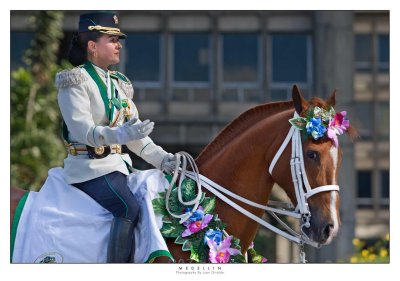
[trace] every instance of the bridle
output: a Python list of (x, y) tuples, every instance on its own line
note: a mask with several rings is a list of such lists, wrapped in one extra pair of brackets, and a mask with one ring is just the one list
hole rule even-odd
[[(292, 125), (285, 139), (275, 155), (268, 170), (271, 176), (274, 168), (276, 164), (291, 139), (292, 143), (292, 149), (290, 162), (292, 179), (294, 185), (295, 193), (297, 201), (297, 205), (294, 212), (301, 214), (301, 224), (300, 226), (302, 243), (310, 244), (315, 247), (319, 247), (320, 245), (310, 240), (303, 230), (303, 227), (310, 228), (310, 222), (311, 214), (307, 200), (310, 197), (321, 192), (332, 191), (339, 191), (339, 185), (326, 185), (313, 188), (310, 186), (305, 169), (304, 162), (300, 131), (293, 126)], [(295, 111), (294, 118), (300, 117)]]
[[(297, 202), (296, 209), (289, 203), (269, 201), (266, 206), (256, 203), (240, 196), (221, 186), (204, 176), (198, 173), (198, 169), (192, 157), (187, 152), (180, 152), (175, 154), (177, 163), (171, 183), (166, 195), (166, 206), (167, 210), (173, 217), (180, 218), (180, 223), (186, 221), (197, 209), (202, 192), (201, 187), (203, 186), (220, 199), (235, 209), (263, 226), (295, 243), (300, 244), (300, 261), (305, 263), (304, 243), (316, 247), (320, 247), (320, 244), (312, 240), (304, 233), (303, 228), (309, 228), (310, 224), (311, 214), (307, 200), (310, 197), (321, 192), (332, 191), (339, 191), (339, 185), (327, 185), (311, 188), (305, 170), (300, 130), (292, 126), (282, 144), (275, 155), (268, 169), (271, 176), (274, 168), (277, 162), (290, 141), (292, 141), (292, 150), (290, 163), (292, 179), (294, 186)], [(180, 179), (177, 187), (179, 201), (184, 205), (195, 205), (190, 212), (183, 214), (173, 214), (170, 210), (168, 205), (170, 193), (180, 173)], [(251, 206), (265, 210), (276, 219), (286, 232), (261, 219), (240, 206), (224, 195), (224, 194)], [(193, 179), (197, 183), (198, 192), (196, 198), (190, 201), (186, 202), (182, 200), (181, 191), (181, 185), (185, 177)], [(300, 224), (300, 233), (298, 233), (279, 218), (277, 214), (293, 217), (299, 220)], [(188, 161), (194, 172), (187, 171), (186, 167)], [(294, 117), (300, 116), (295, 112)]]

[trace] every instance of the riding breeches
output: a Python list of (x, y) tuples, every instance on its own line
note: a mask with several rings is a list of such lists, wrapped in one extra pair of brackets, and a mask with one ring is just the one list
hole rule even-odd
[(127, 176), (118, 171), (84, 182), (71, 184), (86, 193), (96, 201), (103, 207), (112, 213), (116, 217), (126, 218), (132, 221), (136, 224), (140, 210), (138, 202), (127, 185)]

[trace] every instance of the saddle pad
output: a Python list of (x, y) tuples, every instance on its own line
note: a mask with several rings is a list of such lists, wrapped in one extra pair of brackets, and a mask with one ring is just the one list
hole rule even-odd
[[(106, 263), (107, 247), (110, 229), (113, 216), (85, 193), (66, 183), (63, 178), (63, 170), (60, 166), (49, 170), (48, 177), (45, 183), (39, 192), (30, 192), (27, 198), (17, 226), (12, 226), (17, 228), (12, 256), (12, 263), (44, 263), (48, 262), (65, 263)], [(171, 255), (159, 230), (162, 225), (161, 218), (154, 215), (151, 200), (155, 198), (158, 192), (164, 191), (168, 187), (168, 183), (161, 171), (153, 169), (133, 173), (128, 176), (128, 184), (132, 192), (141, 204), (140, 220), (135, 230), (136, 247), (135, 254), (135, 263), (152, 262), (157, 256), (166, 256), (173, 260)]]

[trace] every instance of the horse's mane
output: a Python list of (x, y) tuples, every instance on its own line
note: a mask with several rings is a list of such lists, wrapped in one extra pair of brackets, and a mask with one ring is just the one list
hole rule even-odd
[(240, 115), (235, 119), (223, 128), (223, 130), (215, 137), (213, 141), (208, 144), (200, 153), (196, 160), (197, 164), (200, 165), (206, 161), (211, 156), (215, 155), (221, 148), (225, 146), (233, 139), (256, 123), (262, 120), (279, 112), (293, 108), (293, 101), (288, 101), (286, 102), (280, 102), (268, 103), (256, 106), (246, 111)]

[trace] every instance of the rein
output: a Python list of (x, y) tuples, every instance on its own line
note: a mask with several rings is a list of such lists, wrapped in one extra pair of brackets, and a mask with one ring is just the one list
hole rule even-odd
[[(276, 164), (289, 142), (292, 141), (292, 151), (290, 163), (292, 179), (294, 186), (297, 202), (296, 209), (289, 203), (269, 201), (266, 206), (256, 203), (240, 196), (221, 186), (204, 176), (198, 173), (198, 169), (196, 164), (192, 157), (186, 152), (179, 152), (175, 154), (177, 164), (175, 168), (174, 174), (166, 195), (166, 209), (173, 217), (180, 218), (180, 223), (185, 222), (196, 210), (199, 204), (201, 197), (201, 187), (204, 187), (220, 199), (235, 209), (261, 225), (295, 243), (300, 245), (300, 262), (305, 263), (304, 243), (316, 247), (320, 247), (320, 244), (311, 240), (303, 231), (303, 227), (310, 228), (310, 223), (311, 213), (308, 206), (307, 199), (316, 194), (327, 191), (339, 191), (339, 185), (328, 185), (317, 187), (312, 189), (309, 184), (305, 169), (302, 148), (300, 131), (296, 128), (292, 126), (281, 146), (274, 157), (268, 170), (271, 175)], [(179, 215), (171, 213), (168, 205), (170, 194), (179, 174), (178, 195), (179, 201), (184, 205), (191, 205), (195, 204), (193, 208), (190, 212)], [(246, 204), (266, 211), (279, 222), (286, 232), (278, 228), (256, 216), (226, 197), (224, 194), (228, 195), (237, 200)], [(181, 189), (181, 185), (186, 176), (196, 181), (198, 191), (196, 199), (186, 202), (182, 201)], [(293, 217), (299, 220), (300, 224), (300, 233), (298, 233), (290, 227), (277, 216), (277, 214)], [(194, 172), (188, 171), (186, 168), (188, 161)], [(295, 111), (294, 117), (299, 117)], [(271, 207), (272, 205), (277, 206), (277, 208)], [(182, 168), (180, 167), (182, 162)]]

